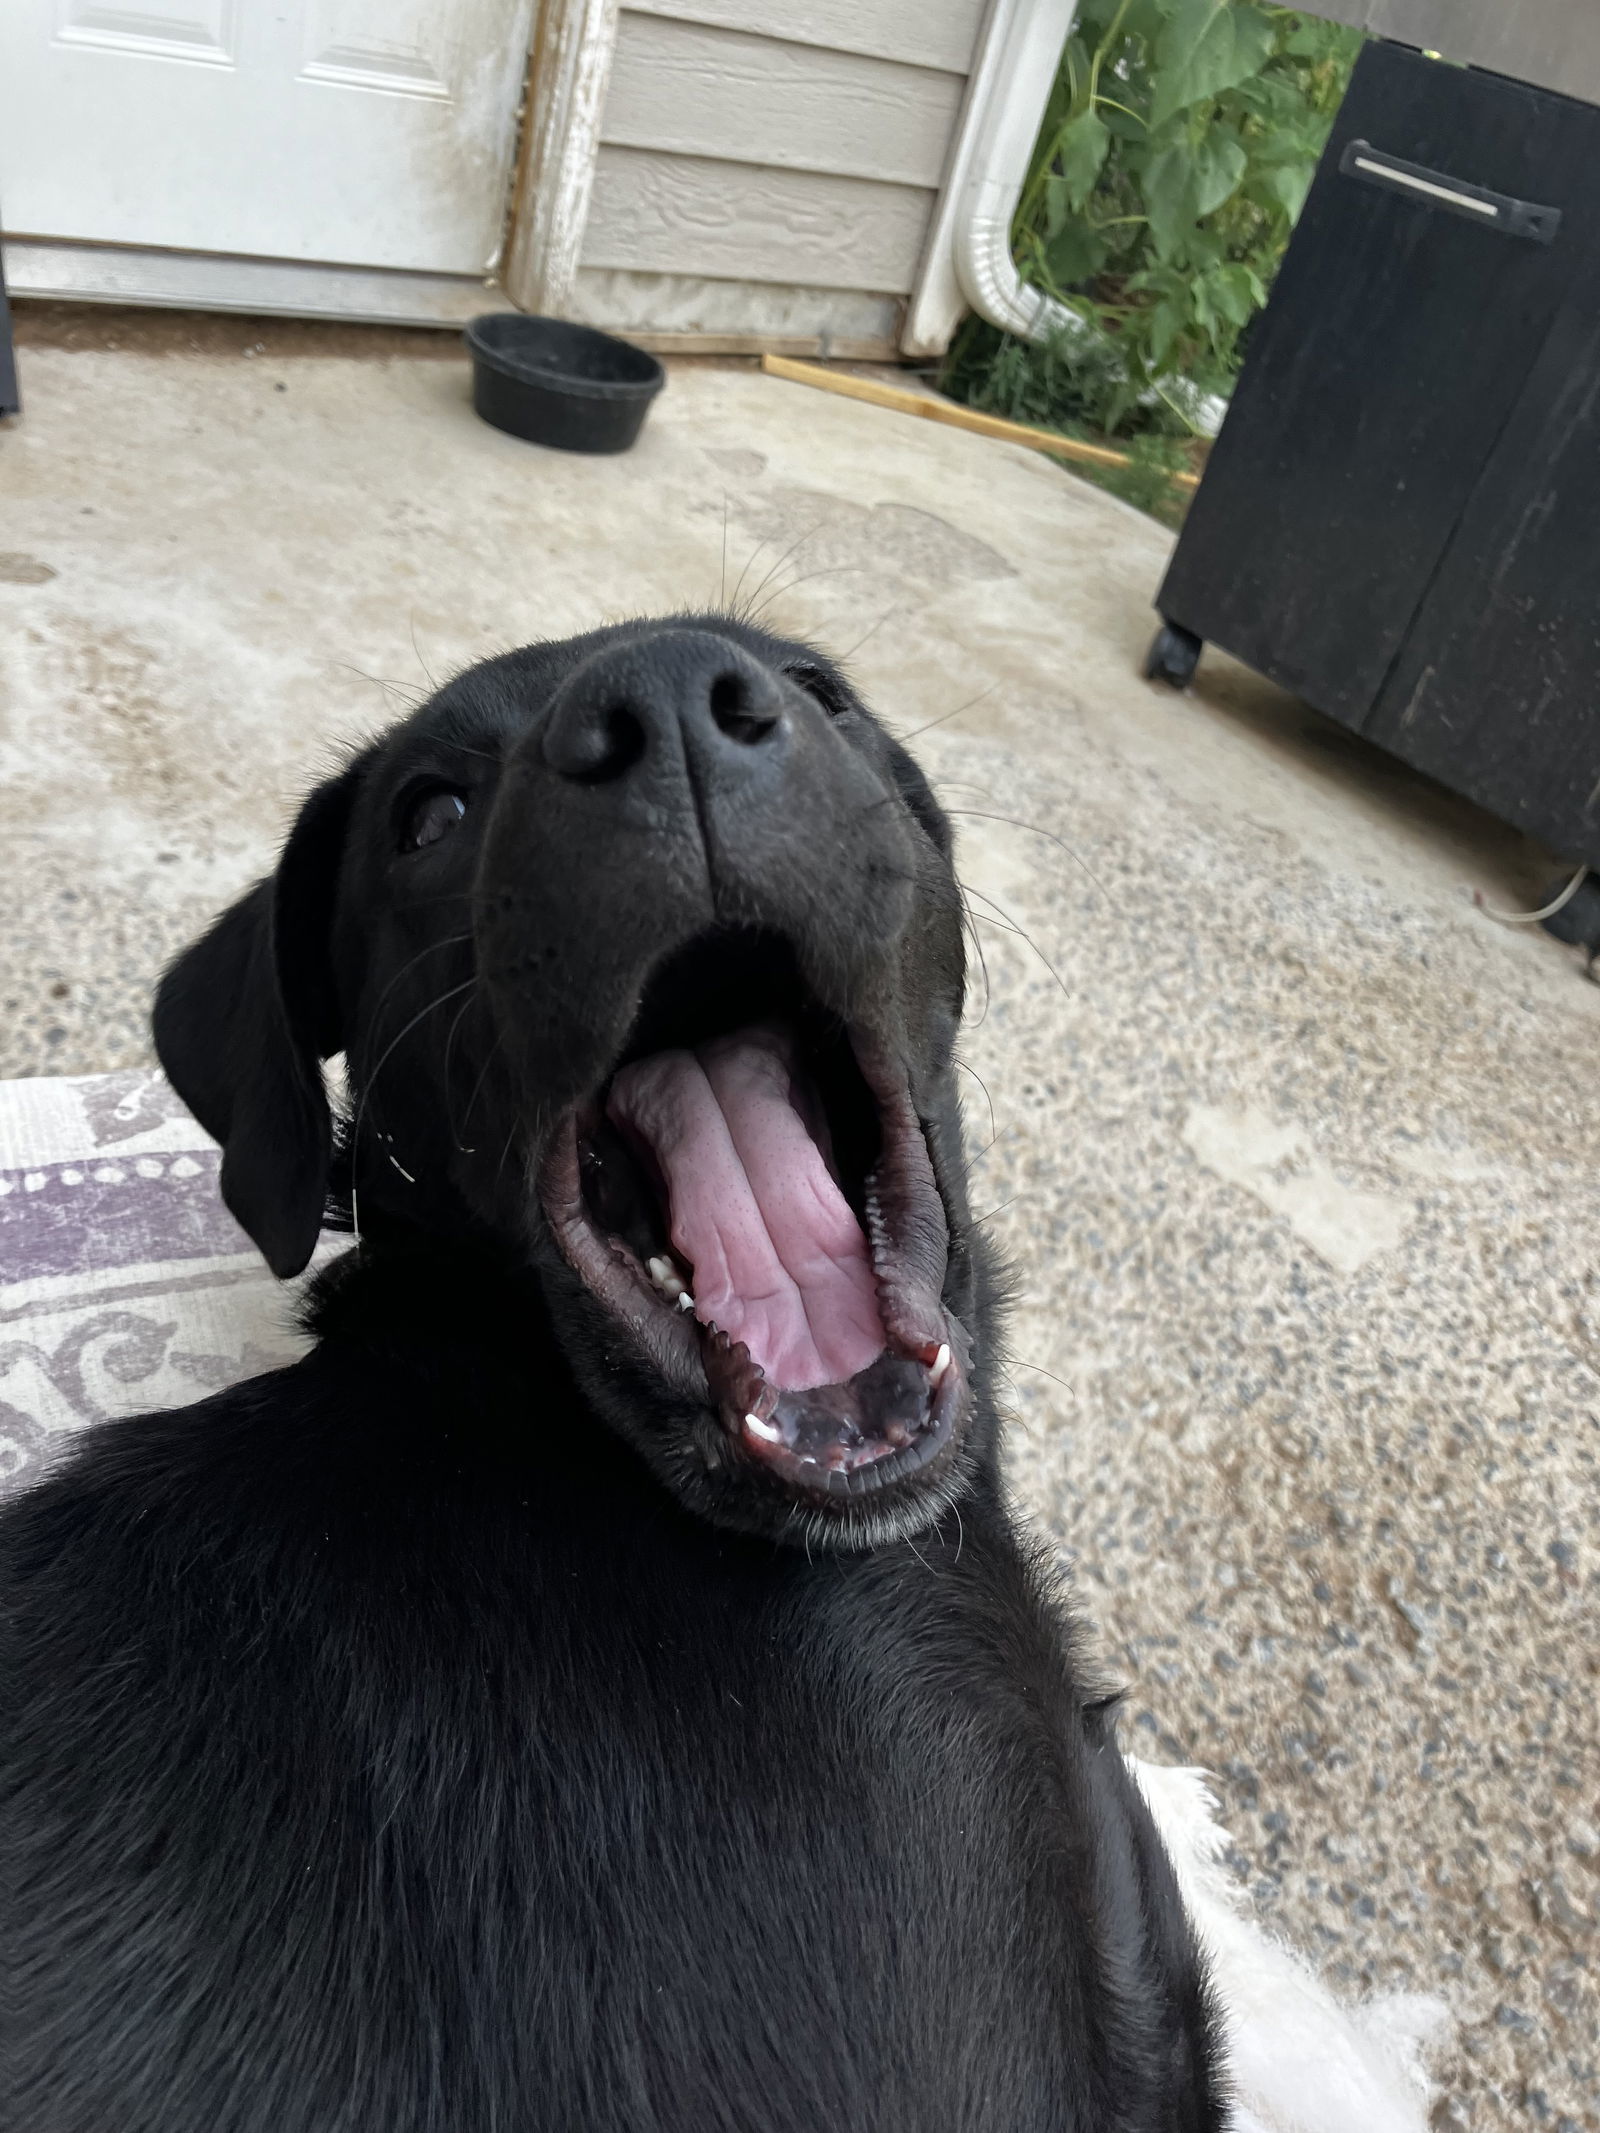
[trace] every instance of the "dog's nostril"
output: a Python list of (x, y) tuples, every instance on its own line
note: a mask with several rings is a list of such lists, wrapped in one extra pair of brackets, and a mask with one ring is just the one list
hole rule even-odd
[(735, 671), (725, 671), (714, 678), (710, 686), (709, 707), (714, 723), (730, 739), (751, 744), (762, 741), (778, 722), (774, 712), (759, 709), (754, 705), (749, 684), (745, 676)]
[(570, 760), (560, 765), (566, 775), (579, 783), (603, 783), (623, 776), (644, 757), (648, 745), (645, 724), (629, 702), (622, 699), (598, 709), (583, 723), (577, 746), (566, 751)]

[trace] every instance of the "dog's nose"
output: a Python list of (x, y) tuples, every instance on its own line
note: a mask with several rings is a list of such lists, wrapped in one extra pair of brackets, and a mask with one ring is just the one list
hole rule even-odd
[(563, 777), (590, 785), (663, 769), (665, 759), (689, 761), (726, 777), (749, 778), (778, 768), (789, 732), (779, 680), (742, 648), (711, 632), (680, 630), (622, 642), (603, 649), (573, 674), (555, 700), (542, 740), (542, 760)]

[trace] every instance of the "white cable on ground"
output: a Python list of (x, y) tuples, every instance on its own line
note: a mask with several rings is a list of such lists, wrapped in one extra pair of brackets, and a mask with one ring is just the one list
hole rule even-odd
[(1541, 922), (1559, 913), (1573, 897), (1590, 871), (1587, 863), (1582, 863), (1564, 889), (1549, 903), (1541, 909), (1529, 912), (1505, 912), (1485, 903), (1481, 890), (1473, 890), (1473, 902), (1490, 920), (1503, 925), (1523, 925)]

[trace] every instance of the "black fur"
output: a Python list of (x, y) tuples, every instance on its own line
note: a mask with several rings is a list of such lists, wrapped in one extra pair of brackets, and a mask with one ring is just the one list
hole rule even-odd
[[(0, 1783), (0, 2125), (6, 2133), (763, 2133), (1214, 2129), (1222, 2117), (1208, 2000), (1168, 1866), (1049, 1583), (1001, 1501), (988, 1367), (997, 1335), (992, 1282), (967, 1220), (950, 1064), (962, 969), (947, 827), (919, 774), (818, 656), (735, 623), (683, 619), (531, 650), (474, 669), (310, 800), (279, 867), (167, 975), (155, 1018), (164, 1063), (225, 1152), (224, 1192), (280, 1273), (304, 1264), (330, 1175), (362, 1238), (314, 1287), (310, 1356), (192, 1407), (104, 1427), (0, 1521), (6, 1740)], [(894, 1044), (929, 1136), (951, 1233), (945, 1300), (974, 1337), (969, 1410), (941, 1472), (826, 1518), (708, 1451), (707, 1418), (670, 1391), (555, 1250), (533, 1181), (554, 1120), (619, 1056), (656, 968), (711, 927), (783, 933), (816, 996)], [(466, 796), (461, 828), (419, 852), (396, 845), (428, 780)], [(738, 737), (783, 743), (746, 764), (703, 725), (707, 678), (733, 689)], [(317, 1061), (346, 1052), (354, 1116), (336, 1157)]]

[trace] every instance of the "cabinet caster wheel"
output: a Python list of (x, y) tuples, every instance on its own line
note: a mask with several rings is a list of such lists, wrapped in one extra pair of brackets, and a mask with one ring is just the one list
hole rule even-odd
[(1600, 873), (1590, 869), (1574, 888), (1570, 877), (1552, 884), (1549, 893), (1547, 915), (1539, 921), (1542, 930), (1561, 942), (1584, 948), (1590, 960), (1590, 974), (1594, 975), (1594, 959), (1600, 952)]
[(1188, 630), (1171, 622), (1163, 624), (1153, 639), (1144, 664), (1144, 674), (1147, 679), (1164, 683), (1178, 690), (1186, 690), (1193, 680), (1204, 640)]

